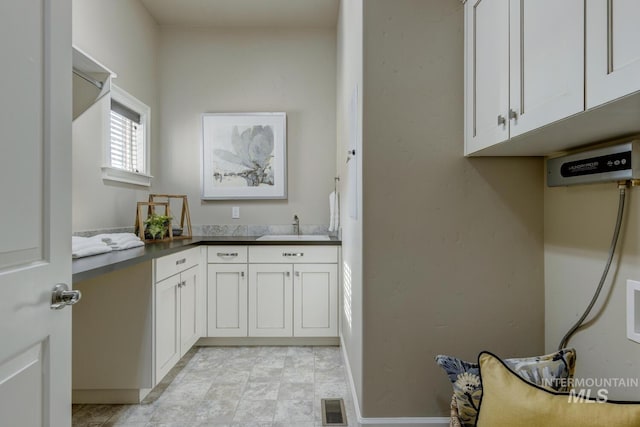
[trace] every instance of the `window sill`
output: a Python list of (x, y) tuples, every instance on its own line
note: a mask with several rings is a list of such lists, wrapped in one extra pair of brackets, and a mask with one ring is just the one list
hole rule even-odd
[(113, 181), (146, 187), (150, 187), (153, 176), (139, 173), (131, 172), (124, 170), (106, 166), (102, 166), (102, 179), (104, 180)]

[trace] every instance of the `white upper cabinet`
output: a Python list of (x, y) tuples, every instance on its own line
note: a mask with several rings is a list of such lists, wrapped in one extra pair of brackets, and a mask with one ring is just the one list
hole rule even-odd
[(587, 26), (586, 39), (587, 47), (586, 68), (587, 90), (587, 108), (595, 107), (640, 90), (640, 26), (638, 22), (640, 18), (640, 0), (588, 0), (587, 4), (586, 17)]
[(466, 57), (465, 88), (466, 109), (465, 116), (465, 136), (466, 142), (465, 155), (509, 139), (508, 118), (509, 98), (509, 0), (469, 0), (465, 6), (465, 53)]
[(584, 110), (584, 0), (510, 0), (510, 90), (509, 125), (511, 138), (580, 112)]
[(468, 0), (465, 5), (465, 154), (472, 154), (551, 123), (561, 120), (584, 110), (584, 0)]

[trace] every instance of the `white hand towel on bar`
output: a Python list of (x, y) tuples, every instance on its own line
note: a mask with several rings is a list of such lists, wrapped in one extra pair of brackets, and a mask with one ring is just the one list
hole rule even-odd
[(330, 221), (328, 231), (330, 232), (334, 232), (338, 231), (339, 227), (339, 221), (340, 217), (339, 208), (340, 210), (339, 201), (339, 193), (333, 191), (329, 197), (330, 217)]

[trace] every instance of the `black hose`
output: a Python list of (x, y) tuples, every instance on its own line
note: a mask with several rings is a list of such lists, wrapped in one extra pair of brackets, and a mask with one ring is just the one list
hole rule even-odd
[(623, 218), (626, 192), (626, 182), (624, 185), (620, 184), (619, 189), (620, 194), (619, 197), (618, 212), (617, 219), (607, 261), (599, 283), (595, 293), (591, 301), (581, 317), (564, 336), (561, 341), (558, 350), (565, 348), (570, 339), (581, 326), (595, 304), (600, 294), (607, 276), (614, 256)]

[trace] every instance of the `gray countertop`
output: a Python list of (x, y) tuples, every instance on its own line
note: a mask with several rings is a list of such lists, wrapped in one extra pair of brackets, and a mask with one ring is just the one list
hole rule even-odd
[(257, 240), (259, 236), (206, 236), (155, 243), (149, 243), (142, 247), (119, 251), (114, 251), (109, 253), (74, 259), (72, 263), (72, 282), (78, 282), (110, 272), (119, 270), (127, 267), (199, 245), (321, 245), (341, 245), (341, 241), (333, 237), (328, 241), (275, 240), (267, 240), (263, 241)]

